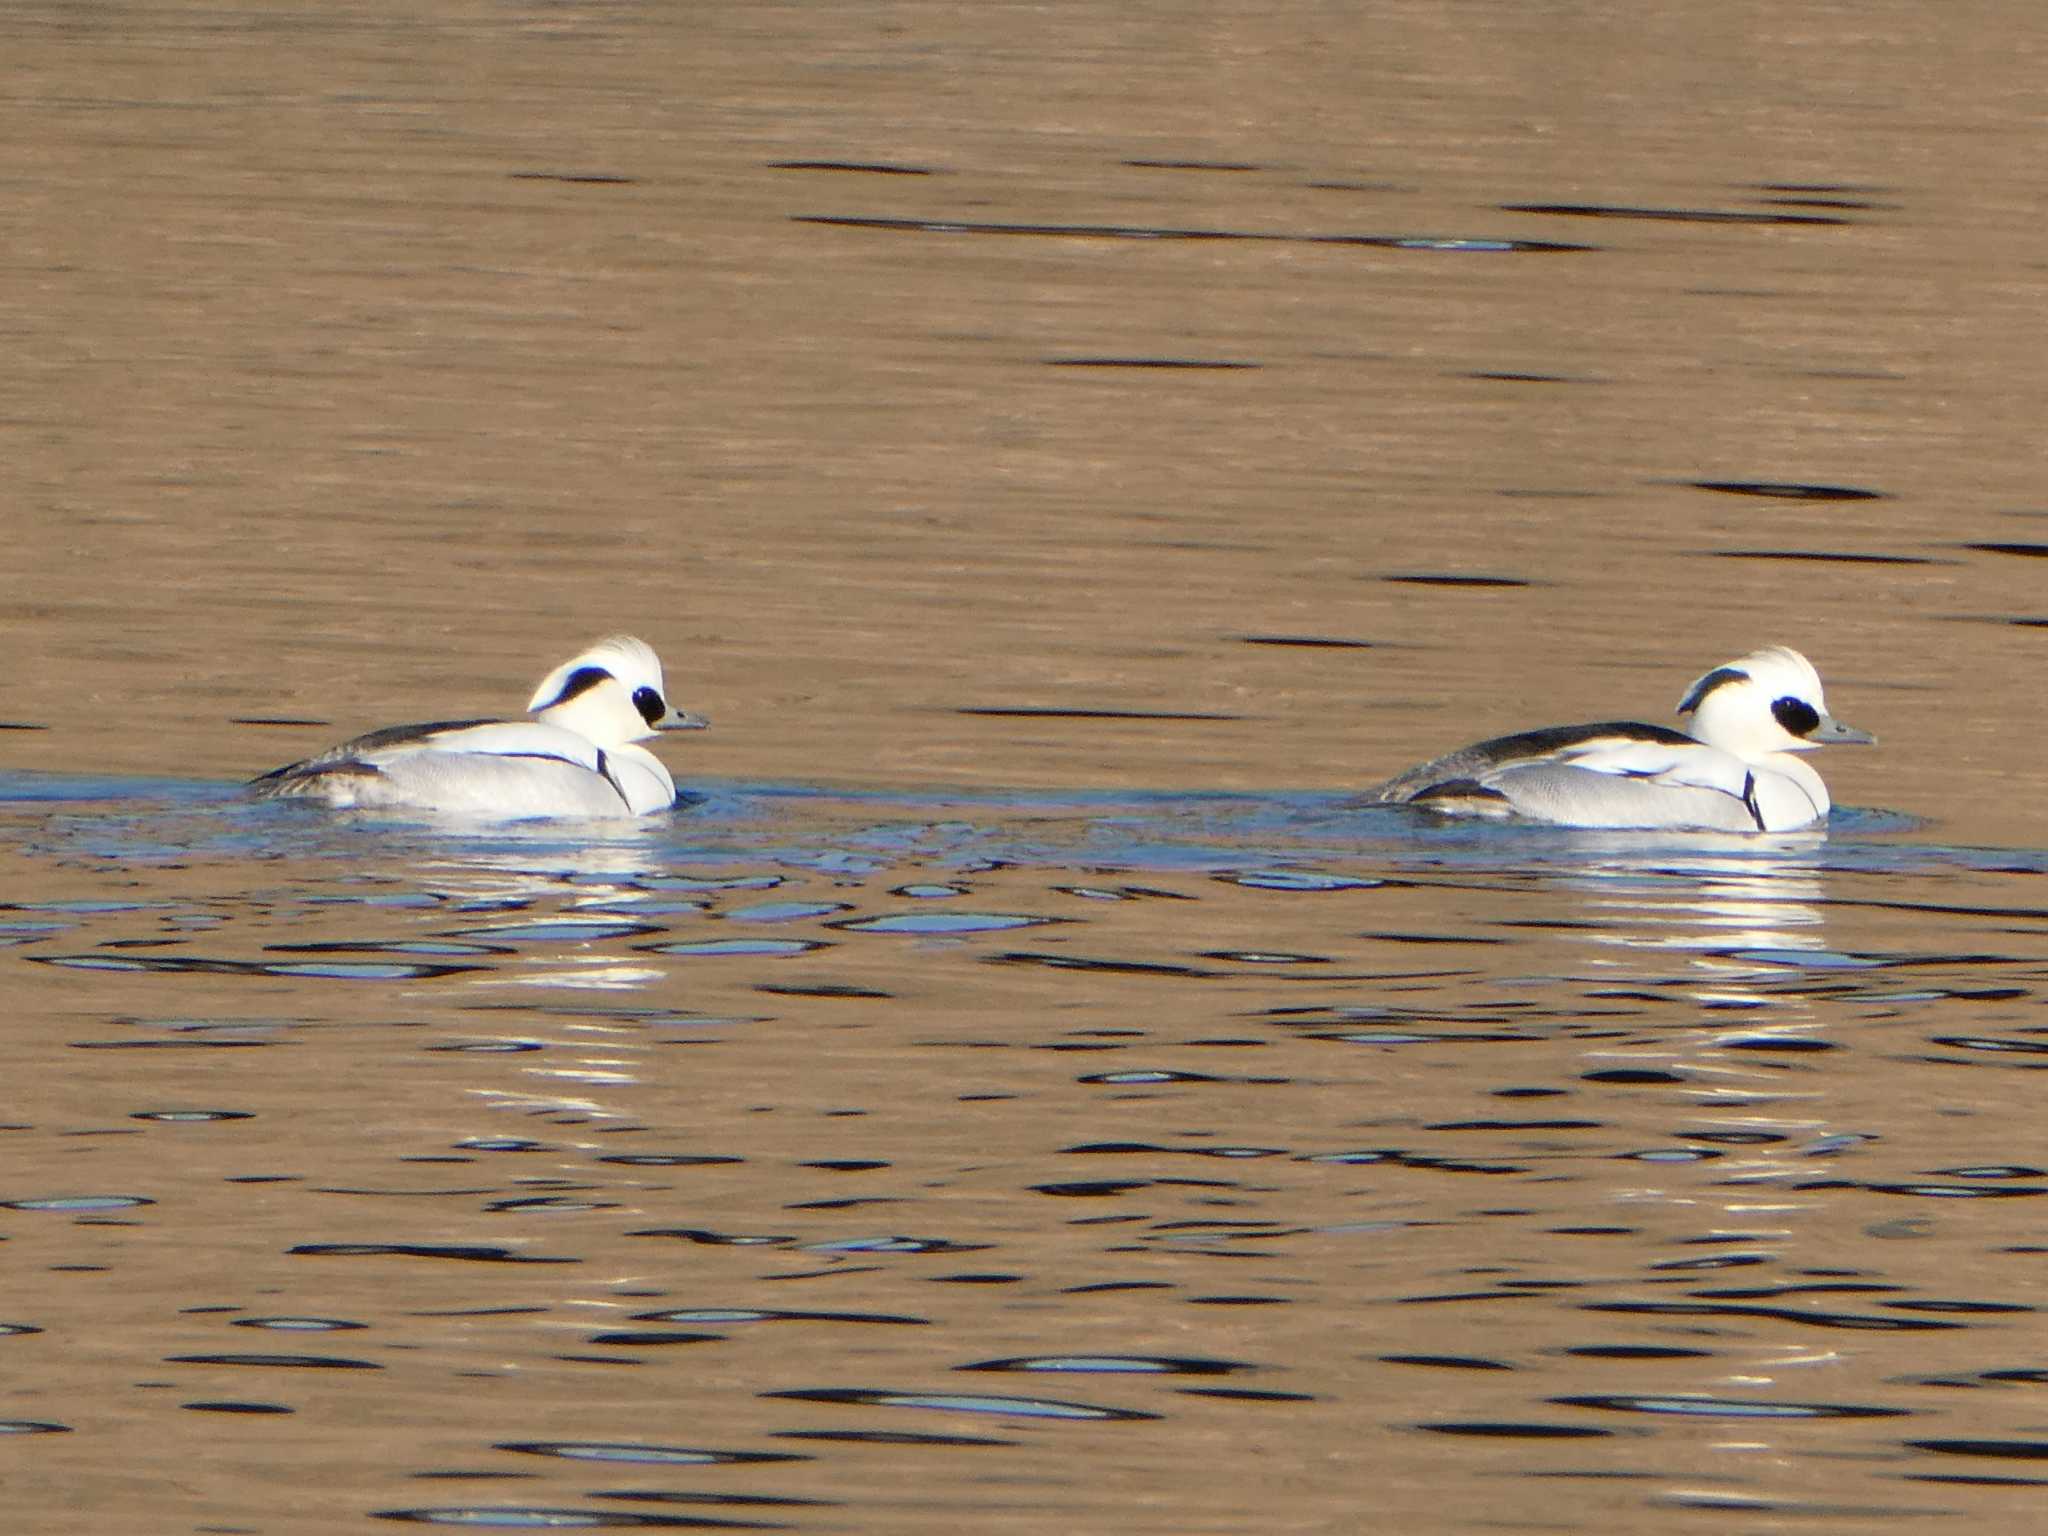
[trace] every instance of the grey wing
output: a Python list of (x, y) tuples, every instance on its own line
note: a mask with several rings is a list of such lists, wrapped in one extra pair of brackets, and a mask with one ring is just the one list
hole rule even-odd
[(1480, 787), (1482, 776), (1498, 768), (1499, 762), (1488, 750), (1497, 744), (1490, 741), (1466, 747), (1416, 766), (1364, 792), (1360, 799), (1367, 804), (1404, 803)]
[(1519, 817), (1583, 828), (1641, 828), (1680, 827), (1743, 832), (1762, 830), (1763, 820), (1750, 796), (1710, 784), (1682, 782), (1667, 776), (1613, 772), (1554, 761), (1511, 766), (1489, 776), (1485, 789)]
[(1505, 770), (1558, 761), (1608, 743), (1693, 746), (1692, 738), (1669, 728), (1629, 721), (1611, 721), (1547, 728), (1488, 739), (1418, 765), (1366, 791), (1359, 800), (1368, 804), (1403, 803), (1432, 798), (1460, 797), (1484, 788)]
[(248, 782), (261, 795), (286, 795), (303, 792), (306, 782), (330, 775), (373, 778), (381, 773), (376, 758), (396, 748), (428, 745), (436, 736), (492, 723), (484, 719), (434, 722), (385, 728), (347, 740), (308, 758), (266, 772)]
[[(259, 797), (312, 800), (340, 809), (392, 809), (504, 819), (544, 816), (613, 816), (639, 809), (614, 774), (606, 752), (580, 735), (537, 721), (450, 721), (371, 732), (251, 782)], [(663, 804), (673, 802), (673, 788), (662, 774)]]

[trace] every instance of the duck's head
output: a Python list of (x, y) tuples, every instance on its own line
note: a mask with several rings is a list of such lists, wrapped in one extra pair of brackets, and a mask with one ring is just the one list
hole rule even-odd
[(615, 745), (644, 739), (663, 729), (705, 729), (708, 720), (673, 708), (667, 700), (661, 663), (653, 648), (633, 636), (619, 635), (602, 640), (552, 671), (537, 687), (526, 709), (534, 718), (571, 730), (601, 745)]
[(1803, 752), (1823, 744), (1873, 744), (1877, 738), (1832, 718), (1827, 712), (1821, 681), (1814, 667), (1802, 654), (1784, 646), (1767, 647), (1716, 668), (1692, 683), (1677, 709), (1693, 738), (1749, 761), (1777, 752)]

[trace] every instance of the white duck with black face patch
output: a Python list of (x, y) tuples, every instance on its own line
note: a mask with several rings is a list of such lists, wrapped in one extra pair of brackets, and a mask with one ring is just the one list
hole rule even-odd
[(676, 785), (663, 763), (639, 743), (663, 730), (704, 728), (709, 722), (668, 705), (660, 661), (650, 645), (623, 634), (603, 640), (550, 672), (535, 690), (523, 720), (472, 719), (386, 728), (351, 739), (311, 758), (271, 771), (251, 782), (259, 796), (311, 800), (336, 808), (384, 809), (492, 820), (645, 816), (674, 806)]
[(1767, 647), (1717, 668), (1693, 682), (1678, 706), (1686, 731), (1628, 721), (1554, 727), (1483, 741), (1411, 769), (1366, 793), (1366, 803), (1407, 803), (1445, 813), (1521, 819), (1585, 828), (1691, 829), (1760, 832), (1791, 831), (1825, 822), (1832, 802), (1821, 776), (1798, 755), (1826, 743), (1873, 743), (1875, 738), (1829, 716), (1819, 676), (1805, 656), (1786, 647)]

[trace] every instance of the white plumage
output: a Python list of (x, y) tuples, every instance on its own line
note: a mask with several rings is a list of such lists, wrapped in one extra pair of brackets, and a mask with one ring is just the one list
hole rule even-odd
[(472, 719), (393, 727), (374, 731), (251, 781), (258, 796), (314, 800), (336, 808), (392, 809), (483, 819), (645, 816), (674, 806), (675, 782), (662, 762), (638, 743), (661, 730), (702, 728), (709, 722), (668, 705), (660, 661), (653, 649), (635, 637), (619, 635), (601, 641), (550, 672), (535, 690), (523, 720)]
[(1687, 731), (1628, 721), (1554, 727), (1483, 741), (1413, 768), (1366, 793), (1367, 803), (1412, 803), (1445, 813), (1526, 819), (1584, 828), (1704, 829), (1777, 833), (1824, 822), (1832, 804), (1821, 776), (1797, 755), (1824, 743), (1872, 743), (1875, 738), (1829, 717), (1819, 676), (1805, 656), (1786, 647), (1768, 647), (1716, 668), (1692, 683), (1677, 708)]

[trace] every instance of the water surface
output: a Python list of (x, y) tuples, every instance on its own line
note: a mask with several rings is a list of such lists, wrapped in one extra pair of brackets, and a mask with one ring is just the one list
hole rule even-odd
[[(348, 0), (318, 8), (31, 1), (0, 12), (5, 230), (0, 728), (0, 1256), (0, 1486), (24, 1529), (322, 1532), (382, 1521), (479, 1527), (1198, 1532), (1728, 1529), (2024, 1526), (2043, 1474), (2034, 1077), (2043, 1054), (2040, 393), (2041, 18), (2029, 4), (1391, 4), (653, 7)], [(1818, 758), (1843, 810), (1825, 838), (1653, 838), (1435, 826), (1344, 797), (1458, 742), (1567, 719), (1664, 719), (1694, 676), (1772, 641), (1814, 657), (1834, 712), (1884, 743)], [(659, 646), (673, 697), (716, 727), (661, 748), (698, 801), (642, 828), (452, 831), (248, 804), (233, 783), (371, 726), (514, 710), (555, 662), (620, 627)]]
[[(1607, 1502), (1617, 1529), (1653, 1510), (1961, 1512), (1989, 1488), (2030, 1487), (2036, 1237), (2027, 1214), (2048, 1173), (2014, 1154), (2040, 1035), (2043, 854), (1936, 845), (1899, 814), (1848, 809), (1828, 835), (1746, 838), (1449, 826), (1324, 795), (829, 792), (790, 784), (707, 783), (692, 808), (645, 826), (440, 829), (247, 801), (229, 786), (14, 776), (0, 780), (0, 922), (17, 1022), (7, 1036), (10, 1295), (21, 1463), (54, 1490), (128, 1443), (137, 1472), (199, 1457), (222, 1470), (192, 1497), (193, 1522), (315, 1528), (368, 1515), (456, 1524), (611, 1526), (651, 1512), (807, 1529), (1084, 1524), (1145, 1499), (1144, 1529), (1336, 1524), (1365, 1493), (1423, 1525), (1483, 1519), (1516, 1485), (1569, 1478)], [(339, 1448), (352, 1466), (312, 1507), (265, 1480)]]

